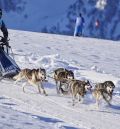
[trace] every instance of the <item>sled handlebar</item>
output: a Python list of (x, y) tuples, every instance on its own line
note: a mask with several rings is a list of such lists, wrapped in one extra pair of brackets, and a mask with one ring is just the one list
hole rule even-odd
[[(1, 39), (4, 39), (4, 37), (2, 36), (0, 36)], [(10, 41), (10, 39), (7, 39), (6, 42)], [(2, 42), (1, 40), (0, 42)]]
[(6, 46), (10, 48), (12, 47), (10, 46), (9, 45), (5, 43), (1, 43), (0, 46)]
[[(10, 44), (7, 42), (11, 39), (6, 40), (4, 43), (1, 39), (0, 42), (0, 46), (6, 46), (10, 48), (12, 47), (8, 45)], [(0, 37), (2, 39), (5, 37), (1, 36)]]

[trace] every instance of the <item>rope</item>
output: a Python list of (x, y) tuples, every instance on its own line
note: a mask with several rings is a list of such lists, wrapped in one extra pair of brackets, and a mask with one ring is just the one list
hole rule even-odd
[[(75, 80), (77, 79), (73, 79), (61, 78), (63, 79), (59, 79), (59, 81), (67, 81), (72, 80), (70, 81)], [(49, 75), (46, 76), (49, 78), (55, 79), (57, 78), (52, 77)]]
[(15, 60), (13, 51), (11, 47), (10, 48), (12, 55), (13, 59)]
[(13, 53), (14, 55), (19, 56), (30, 56), (32, 54), (21, 55), (22, 54)]
[(50, 75), (45, 76), (49, 78), (55, 79), (55, 78), (50, 76)]

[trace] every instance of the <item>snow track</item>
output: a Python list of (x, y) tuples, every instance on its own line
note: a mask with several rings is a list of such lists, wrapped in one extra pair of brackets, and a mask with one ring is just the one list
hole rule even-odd
[[(95, 104), (93, 103), (89, 104), (91, 105), (85, 104), (76, 104), (73, 108), (72, 103), (69, 103), (70, 100), (71, 102), (71, 97), (61, 96), (53, 95), (52, 97), (48, 92), (48, 96), (40, 95), (36, 93), (36, 90), (38, 89), (29, 89), (32, 87), (26, 87), (26, 91), (28, 92), (24, 93), (22, 91), (22, 87), (20, 87), (20, 82), (19, 85), (9, 84), (9, 86), (5, 86), (4, 83), (8, 83), (8, 81), (3, 82), (3, 86), (1, 88), (0, 94), (5, 93), (2, 95), (6, 96), (14, 101), (20, 106), (12, 108), (16, 110), (21, 110), (25, 111), (29, 113), (33, 113), (33, 111), (35, 115), (47, 115), (47, 116), (56, 118), (71, 124), (72, 125), (81, 128), (88, 129), (90, 126), (90, 128), (94, 128), (98, 125), (100, 127), (104, 129), (104, 128), (101, 123), (105, 122), (106, 123), (106, 127), (110, 128), (110, 126), (111, 120), (112, 119), (116, 119), (120, 114), (120, 108), (119, 110), (118, 108), (119, 112), (114, 112), (113, 113), (114, 109), (108, 107), (108, 109), (107, 110), (103, 108), (99, 110), (95, 109), (95, 107), (91, 104)], [(120, 124), (115, 121), (112, 121), (112, 125), (113, 125), (117, 128), (118, 125)], [(49, 92), (52, 92), (54, 94), (56, 93), (55, 89), (54, 89)], [(10, 93), (8, 97), (8, 91), (11, 91), (11, 95)], [(106, 117), (110, 118), (112, 118), (110, 119), (106, 119)], [(51, 89), (47, 89), (45, 90), (49, 90)], [(5, 90), (8, 89), (10, 90)], [(86, 123), (87, 120), (87, 125)], [(104, 115), (103, 113), (104, 111)]]

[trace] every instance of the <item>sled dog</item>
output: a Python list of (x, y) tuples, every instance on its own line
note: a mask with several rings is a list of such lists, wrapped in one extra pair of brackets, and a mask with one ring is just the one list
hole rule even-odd
[[(74, 75), (73, 71), (65, 69), (66, 68), (59, 68), (55, 70), (54, 73), (54, 79), (56, 84), (56, 88), (58, 95), (61, 91), (61, 89), (62, 85), (66, 84), (67, 81), (73, 79), (74, 79)], [(59, 86), (58, 84), (59, 82)]]
[(111, 81), (106, 81), (103, 83), (99, 83), (95, 85), (95, 88), (92, 93), (94, 98), (95, 98), (96, 102), (97, 109), (99, 106), (100, 100), (103, 99), (110, 105), (110, 101), (112, 100), (112, 97), (115, 86), (113, 82)]
[(92, 87), (89, 81), (87, 80), (88, 81), (75, 80), (71, 80), (69, 83), (69, 90), (72, 95), (73, 107), (75, 104), (75, 99), (78, 94), (78, 100), (81, 101), (81, 96), (83, 101), (84, 96), (87, 92), (88, 91), (90, 90), (91, 92)]
[[(21, 70), (18, 75), (14, 76), (13, 79), (17, 81), (14, 82), (16, 83), (21, 80), (24, 79), (30, 84), (34, 86), (37, 86), (38, 88), (39, 93), (41, 93), (41, 89), (42, 89), (44, 94), (47, 95), (45, 90), (44, 89), (43, 85), (42, 84), (43, 80), (44, 82), (46, 78), (46, 70), (41, 68), (39, 69), (26, 69), (28, 68)], [(23, 92), (25, 92), (24, 88), (26, 85), (26, 83), (24, 83), (23, 86)]]

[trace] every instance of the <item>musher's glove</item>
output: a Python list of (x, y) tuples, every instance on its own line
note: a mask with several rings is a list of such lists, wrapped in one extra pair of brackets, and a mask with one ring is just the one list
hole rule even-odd
[(7, 39), (3, 37), (0, 41), (4, 43), (8, 42), (7, 41)]

